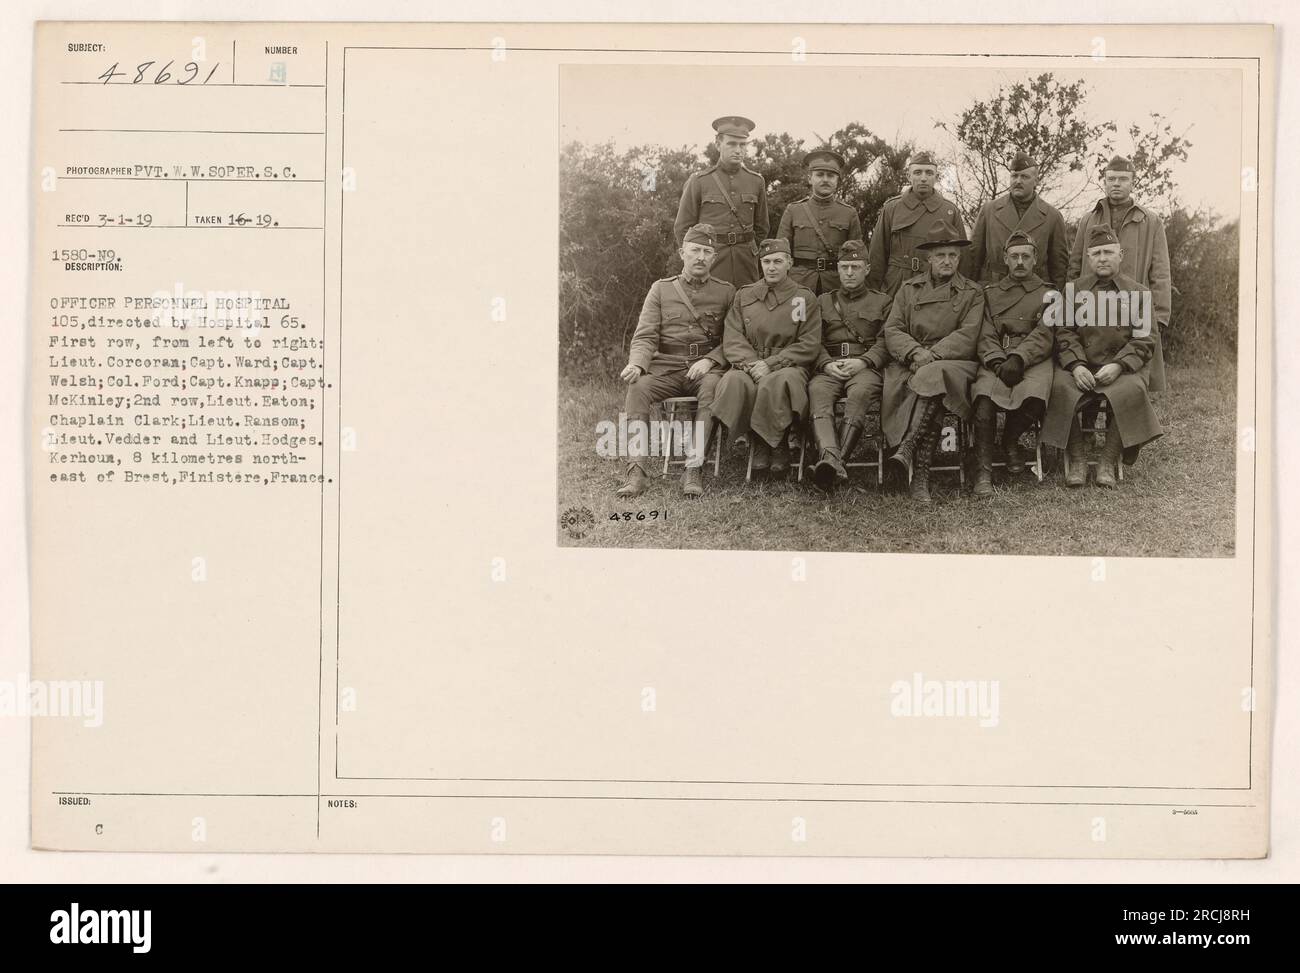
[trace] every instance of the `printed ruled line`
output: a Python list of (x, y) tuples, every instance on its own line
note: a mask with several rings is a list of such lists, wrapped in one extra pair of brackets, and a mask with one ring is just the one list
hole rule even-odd
[(69, 128), (61, 128), (57, 131), (64, 133), (101, 133), (124, 134), (211, 134), (234, 135), (284, 135), (307, 136), (324, 136), (323, 132), (286, 131), (264, 130), (189, 130), (167, 129)]
[[(233, 183), (244, 182), (274, 185), (311, 184), (325, 183), (325, 179), (310, 179), (296, 178), (292, 179), (234, 178), (200, 177), (186, 177), (186, 181), (193, 179), (202, 183)], [(181, 181), (180, 179), (172, 180), (170, 176), (164, 175), (163, 177), (107, 176), (60, 176), (59, 179), (76, 180), (140, 181), (166, 182), (171, 181)]]
[(1253, 809), (1256, 804), (1234, 804), (1065, 801), (997, 801), (870, 798), (720, 797), (596, 795), (445, 794), (371, 794), (352, 792), (312, 794), (277, 793), (117, 792), (73, 791), (53, 791), (53, 795), (100, 797), (182, 797), (281, 798), (475, 800), (635, 801), (811, 804), (912, 804), (1091, 807), (1208, 808)]
[(239, 82), (214, 82), (203, 84), (186, 83), (159, 84), (127, 81), (117, 82), (106, 82), (95, 80), (63, 80), (60, 84), (71, 85), (92, 85), (101, 87), (120, 86), (154, 89), (199, 89), (223, 87), (261, 87), (284, 88), (304, 88), (325, 89), (325, 84), (266, 82), (259, 83)]
[(317, 226), (237, 226), (210, 224), (179, 225), (175, 224), (119, 224), (111, 223), (102, 225), (96, 224), (56, 224), (61, 228), (95, 229), (99, 230), (113, 228), (154, 229), (202, 229), (206, 230), (223, 229), (243, 230), (261, 232), (280, 230), (310, 230), (323, 231), (325, 227)]

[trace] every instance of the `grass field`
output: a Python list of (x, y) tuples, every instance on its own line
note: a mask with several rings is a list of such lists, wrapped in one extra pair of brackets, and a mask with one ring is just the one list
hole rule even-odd
[[(806, 481), (745, 483), (745, 452), (724, 449), (721, 476), (715, 480), (706, 464), (705, 497), (692, 501), (681, 496), (679, 466), (634, 501), (621, 501), (615, 495), (625, 464), (595, 454), (596, 423), (618, 418), (624, 387), (613, 378), (583, 385), (563, 378), (559, 389), (558, 514), (573, 508), (590, 510), (594, 523), (583, 538), (557, 528), (561, 546), (771, 550), (1194, 557), (1232, 556), (1235, 532), (1235, 372), (1231, 364), (1169, 368), (1169, 388), (1154, 403), (1166, 435), (1146, 447), (1117, 490), (1066, 488), (1059, 470), (1039, 484), (1028, 471), (1010, 485), (1001, 470), (995, 472), (996, 495), (979, 501), (959, 491), (956, 473), (935, 474), (931, 506), (916, 505), (904, 494), (874, 487), (874, 470), (854, 469), (852, 484), (827, 497)], [(611, 513), (659, 511), (653, 519), (610, 522)]]

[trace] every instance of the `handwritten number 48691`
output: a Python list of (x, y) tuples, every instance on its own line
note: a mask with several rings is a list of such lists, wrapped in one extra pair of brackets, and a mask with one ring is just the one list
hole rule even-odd
[[(195, 80), (199, 72), (199, 65), (191, 60), (178, 70), (174, 83), (184, 86)], [(157, 61), (146, 61), (136, 66), (134, 77), (129, 81), (118, 82), (136, 84), (143, 83)], [(170, 60), (160, 67), (151, 79), (153, 84), (164, 84), (174, 79), (171, 70), (174, 60)], [(115, 78), (127, 78), (129, 71), (118, 70), (120, 62), (116, 62), (97, 78), (105, 84), (113, 83)], [(217, 61), (199, 84), (207, 84), (220, 65)]]

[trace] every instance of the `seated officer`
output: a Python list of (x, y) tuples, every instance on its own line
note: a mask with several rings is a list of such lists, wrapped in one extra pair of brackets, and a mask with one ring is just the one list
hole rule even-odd
[(1069, 461), (1066, 485), (1079, 488), (1086, 483), (1088, 457), (1087, 436), (1080, 427), (1079, 412), (1105, 399), (1111, 409), (1102, 452), (1097, 464), (1096, 486), (1115, 487), (1116, 465), (1121, 457), (1131, 466), (1139, 447), (1164, 433), (1147, 394), (1157, 329), (1151, 290), (1120, 271), (1125, 253), (1112, 227), (1104, 224), (1088, 228), (1087, 248), (1088, 271), (1067, 287), (1063, 321), (1056, 321), (1049, 308), (1048, 323), (1056, 323), (1056, 357), (1058, 363), (1042, 435), (1043, 441), (1066, 450)]
[(777, 235), (790, 243), (795, 266), (789, 274), (793, 280), (820, 295), (833, 291), (841, 284), (836, 274), (837, 250), (846, 240), (862, 238), (860, 219), (855, 208), (835, 197), (847, 164), (841, 155), (827, 148), (809, 152), (803, 159), (811, 195), (787, 205), (783, 213)]
[(945, 412), (954, 412), (964, 420), (971, 416), (970, 386), (977, 375), (976, 346), (984, 314), (983, 289), (957, 272), (962, 248), (970, 246), (959, 226), (936, 222), (929, 228), (927, 240), (915, 248), (927, 256), (928, 270), (901, 282), (884, 329), (886, 344), (892, 360), (886, 367), (882, 397), (882, 426), (887, 442), (898, 447), (889, 459), (910, 476), (910, 495), (916, 501), (930, 503), (929, 470)]
[[(819, 297), (823, 345), (816, 364), (817, 373), (809, 384), (809, 403), (819, 458), (813, 474), (815, 483), (825, 491), (848, 479), (846, 465), (861, 435), (866, 415), (880, 408), (882, 372), (888, 360), (882, 329), (892, 303), (885, 293), (866, 287), (868, 269), (866, 244), (854, 238), (840, 246), (837, 265), (840, 288)], [(834, 407), (841, 396), (847, 397), (838, 444), (834, 424)]]
[(807, 417), (807, 382), (821, 346), (821, 318), (817, 299), (811, 291), (788, 278), (792, 261), (788, 241), (781, 239), (765, 239), (760, 246), (761, 281), (740, 288), (724, 322), (723, 351), (732, 368), (720, 379), (715, 399), (715, 415), (733, 437), (752, 430), (753, 472), (783, 475), (788, 471), (787, 435), (791, 426)]
[[(647, 422), (652, 405), (669, 397), (692, 396), (699, 398), (694, 428), (702, 433), (701, 442), (693, 437), (682, 480), (683, 494), (696, 498), (703, 493), (701, 469), (707, 452), (715, 390), (726, 363), (720, 344), (722, 323), (736, 291), (730, 284), (710, 276), (709, 269), (715, 255), (714, 232), (709, 224), (697, 224), (686, 232), (679, 253), (684, 264), (681, 274), (654, 282), (647, 293), (630, 346), (629, 362), (619, 377), (629, 384), (624, 407), (627, 422)], [(630, 456), (626, 480), (616, 493), (621, 497), (636, 497), (646, 491), (649, 481), (644, 454)], [(644, 448), (644, 439), (631, 439), (629, 447)]]
[(1026, 469), (1018, 438), (1042, 416), (1050, 393), (1055, 369), (1052, 331), (1042, 320), (1050, 285), (1037, 276), (1034, 270), (1038, 256), (1034, 240), (1021, 230), (1014, 230), (1005, 241), (1003, 259), (1008, 273), (985, 287), (985, 317), (976, 350), (981, 363), (972, 391), (978, 471), (972, 494), (979, 497), (992, 495), (992, 468), (997, 409), (1006, 410), (1003, 438), (1007, 473), (1018, 474)]

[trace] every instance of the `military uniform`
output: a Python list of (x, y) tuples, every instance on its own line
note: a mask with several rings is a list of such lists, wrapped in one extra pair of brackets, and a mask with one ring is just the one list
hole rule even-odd
[(887, 348), (893, 361), (886, 367), (882, 400), (882, 430), (888, 444), (898, 444), (889, 460), (906, 471), (912, 500), (929, 503), (929, 473), (945, 410), (967, 419), (971, 415), (970, 386), (976, 374), (976, 345), (983, 317), (984, 305), (982, 288), (956, 271), (946, 280), (935, 279), (929, 250), (969, 246), (958, 225), (938, 223), (930, 228), (928, 239), (918, 246), (931, 268), (901, 283), (884, 330)]
[(1172, 299), (1169, 255), (1165, 230), (1158, 216), (1134, 202), (1122, 216), (1117, 216), (1107, 198), (1102, 198), (1080, 221), (1069, 260), (1068, 277), (1073, 280), (1082, 275), (1086, 256), (1084, 243), (1094, 226), (1109, 226), (1115, 232), (1125, 252), (1120, 271), (1151, 290), (1154, 304), (1154, 348), (1151, 366), (1150, 391), (1163, 391), (1166, 387), (1165, 369), (1160, 333), (1169, 325)]
[(848, 204), (833, 198), (822, 200), (810, 196), (788, 206), (782, 216), (778, 236), (790, 241), (796, 265), (790, 272), (790, 278), (820, 295), (834, 291), (840, 284), (836, 266), (836, 251), (846, 240), (861, 238), (861, 224), (857, 212)]
[[(1061, 448), (1072, 446), (1072, 426), (1079, 408), (1095, 398), (1104, 397), (1109, 404), (1111, 416), (1106, 443), (1119, 455), (1110, 432), (1117, 429), (1127, 462), (1133, 462), (1140, 446), (1162, 435), (1163, 430), (1151, 405), (1148, 393), (1155, 342), (1154, 332), (1143, 336), (1130, 326), (1108, 323), (1056, 328), (1056, 357), (1059, 367), (1055, 372), (1042, 434), (1043, 441)], [(1110, 290), (1128, 293), (1151, 293), (1149, 289), (1122, 271), (1106, 281), (1089, 272), (1073, 283), (1076, 296), (1085, 291), (1100, 294)], [(1122, 375), (1107, 385), (1086, 393), (1078, 388), (1072, 373), (1081, 364), (1094, 373), (1109, 363), (1118, 363), (1123, 369)], [(1121, 316), (1134, 310), (1126, 301), (1127, 308), (1121, 305)]]
[[(822, 325), (822, 346), (815, 365), (816, 375), (808, 385), (812, 418), (833, 416), (835, 403), (842, 396), (848, 397), (844, 417), (845, 422), (861, 425), (866, 414), (879, 408), (882, 384), (882, 372), (889, 360), (883, 330), (891, 302), (884, 293), (865, 287), (855, 295), (841, 289), (819, 297)], [(835, 378), (821, 371), (828, 362), (854, 358), (865, 362), (868, 367), (847, 380)]]
[[(860, 240), (862, 235), (860, 218), (854, 207), (833, 196), (822, 200), (812, 194), (788, 205), (783, 213), (777, 235), (790, 243), (795, 265), (789, 275), (792, 279), (820, 295), (834, 291), (841, 285), (836, 268), (839, 248), (848, 240)], [(805, 166), (810, 173), (819, 170), (831, 172), (842, 178), (845, 164), (839, 154), (826, 150), (816, 150), (805, 157)]]
[[(1054, 343), (1052, 331), (1043, 321), (1044, 298), (1053, 288), (1035, 274), (1022, 282), (1008, 276), (984, 288), (985, 318), (977, 344), (977, 352), (981, 365), (972, 392), (972, 399), (985, 395), (1001, 410), (1018, 410), (1028, 399), (1036, 399), (1045, 405), (1051, 390), (1055, 365), (1052, 358)], [(1023, 377), (1013, 386), (1008, 386), (995, 371), (1011, 355), (1019, 356), (1023, 365)]]
[[(739, 288), (760, 278), (757, 241), (766, 236), (769, 222), (765, 181), (762, 176), (742, 164), (731, 172), (717, 164), (690, 176), (684, 188), (674, 226), (674, 235), (679, 247), (687, 229), (699, 222), (714, 227), (716, 252), (710, 274)], [(753, 121), (737, 116), (725, 116), (714, 121), (713, 126), (718, 133), (747, 139), (754, 126)]]
[[(892, 360), (885, 368), (882, 402), (882, 425), (888, 444), (898, 444), (908, 432), (918, 398), (941, 396), (945, 409), (969, 419), (971, 409), (970, 386), (977, 373), (976, 348), (984, 313), (983, 289), (958, 273), (942, 284), (935, 284), (928, 270), (905, 281), (899, 289), (884, 329), (886, 345)], [(912, 355), (925, 348), (940, 359), (911, 372), (908, 366)]]
[[(655, 281), (647, 295), (630, 345), (629, 361), (645, 373), (628, 387), (624, 410), (629, 418), (647, 416), (652, 405), (672, 396), (696, 396), (702, 413), (710, 410), (714, 389), (727, 364), (721, 346), (723, 321), (735, 295), (734, 286), (710, 276), (701, 282), (683, 274)], [(715, 367), (698, 380), (692, 381), (685, 376), (689, 367), (703, 356), (715, 361)], [(679, 286), (690, 303), (678, 291)]]
[[(735, 295), (735, 287), (710, 275), (699, 281), (686, 272), (654, 282), (647, 293), (629, 349), (629, 363), (642, 371), (628, 386), (623, 409), (628, 422), (648, 421), (651, 407), (669, 397), (693, 396), (698, 399), (695, 428), (703, 431), (704, 442), (694, 442), (687, 457), (683, 488), (692, 497), (703, 491), (698, 473), (707, 452), (707, 440), (712, 427), (712, 404), (719, 379), (727, 366), (721, 347), (722, 323)], [(620, 489), (619, 496), (636, 496), (645, 490), (647, 474), (644, 455), (630, 455), (627, 481)], [(712, 245), (712, 229), (706, 225), (696, 225), (685, 234), (685, 242)], [(702, 376), (691, 378), (689, 369), (704, 357), (714, 362), (714, 366)]]
[[(1042, 417), (1052, 386), (1054, 335), (1044, 321), (1045, 300), (1055, 289), (1031, 271), (1023, 281), (1010, 274), (985, 287), (985, 315), (977, 344), (977, 354), (981, 363), (972, 391), (977, 469), (973, 492), (977, 498), (993, 494), (992, 471), (998, 409), (1007, 411), (1002, 440), (1006, 458), (1006, 471), (1012, 475), (1023, 472), (1026, 466), (1019, 447), (1020, 436)], [(1016, 230), (1004, 241), (1004, 249), (1033, 247), (1033, 241), (1024, 231)]]
[[(769, 446), (778, 446), (791, 425), (808, 414), (807, 383), (821, 346), (821, 317), (816, 295), (787, 277), (775, 286), (763, 281), (740, 288), (724, 321), (723, 352), (732, 368), (721, 377), (714, 402), (714, 414), (734, 438), (750, 429)], [(761, 359), (771, 368), (768, 374), (756, 382), (749, 374), (750, 369)], [(786, 241), (768, 240), (763, 243), (764, 252), (789, 252)]]
[(1007, 269), (1001, 260), (1009, 235), (1017, 230), (1026, 234), (1035, 243), (1037, 255), (1035, 274), (1059, 290), (1064, 287), (1067, 277), (1069, 251), (1066, 244), (1064, 219), (1057, 210), (1037, 195), (1027, 203), (1023, 213), (1019, 212), (1015, 202), (1008, 193), (983, 205), (978, 215), (973, 232), (966, 275), (979, 282), (996, 282), (1006, 277)]

